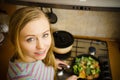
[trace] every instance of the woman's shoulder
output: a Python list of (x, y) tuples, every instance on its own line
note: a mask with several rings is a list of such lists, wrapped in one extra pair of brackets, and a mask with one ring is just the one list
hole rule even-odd
[(39, 61), (40, 62), (36, 61), (38, 62), (33, 62), (29, 63), (25, 62), (13, 61), (15, 62), (9, 61), (9, 65), (11, 68), (15, 68), (16, 69), (17, 68), (22, 71), (22, 70), (26, 69), (31, 68), (34, 66), (40, 65), (42, 63)]
[(31, 63), (17, 62), (13, 62), (9, 61), (8, 75), (9, 77), (13, 79), (14, 78), (26, 78), (24, 77), (28, 78), (26, 77), (31, 78), (32, 78), (32, 75), (35, 69), (36, 67), (37, 69), (37, 65), (38, 63), (37, 62)]
[[(36, 80), (32, 78), (37, 78), (37, 80), (43, 80), (42, 78), (45, 78), (44, 80), (46, 80), (46, 77), (47, 76), (43, 76), (45, 75), (47, 75), (48, 79), (49, 78), (54, 78), (50, 76), (54, 76), (54, 71), (52, 67), (46, 66), (45, 65), (42, 61), (38, 61), (30, 63), (16, 62), (12, 62), (10, 61), (9, 63), (8, 76), (11, 76), (9, 77), (13, 79), (16, 78), (17, 80), (20, 79), (31, 79)], [(51, 80), (53, 79), (49, 79)], [(42, 74), (43, 74), (45, 74), (43, 75)], [(38, 79), (39, 78), (41, 79)]]

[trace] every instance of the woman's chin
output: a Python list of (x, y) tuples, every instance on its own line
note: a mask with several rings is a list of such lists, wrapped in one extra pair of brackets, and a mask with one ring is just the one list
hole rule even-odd
[(37, 60), (41, 60), (45, 59), (46, 55), (42, 56), (37, 57)]

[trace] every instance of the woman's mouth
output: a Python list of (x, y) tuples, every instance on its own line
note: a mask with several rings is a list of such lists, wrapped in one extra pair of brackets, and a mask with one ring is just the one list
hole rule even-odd
[(42, 52), (35, 52), (36, 55), (41, 55), (45, 54), (45, 51), (40, 51)]

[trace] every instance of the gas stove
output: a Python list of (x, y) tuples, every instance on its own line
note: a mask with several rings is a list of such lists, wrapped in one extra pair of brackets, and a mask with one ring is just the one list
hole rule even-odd
[[(65, 62), (70, 65), (72, 64), (73, 60), (76, 56), (78, 56), (82, 54), (89, 54), (89, 49), (91, 46), (95, 48), (96, 50), (94, 56), (98, 58), (101, 64), (101, 75), (99, 79), (100, 80), (112, 80), (112, 76), (111, 71), (109, 59), (108, 49), (107, 42), (105, 41), (90, 39), (85, 39), (78, 38), (74, 39), (74, 41), (72, 49), (69, 53), (66, 54), (69, 54), (67, 58), (64, 58), (64, 55), (62, 55), (63, 59), (60, 57), (59, 58)], [(71, 74), (65, 71), (62, 73), (65, 73), (61, 76), (57, 76), (57, 80), (64, 80), (71, 75)]]

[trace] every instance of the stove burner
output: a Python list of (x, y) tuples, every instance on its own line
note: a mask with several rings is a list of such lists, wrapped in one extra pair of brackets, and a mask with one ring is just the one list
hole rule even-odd
[[(94, 56), (98, 58), (101, 64), (100, 67), (101, 67), (101, 71), (100, 78), (96, 80), (112, 80), (112, 76), (111, 71), (109, 59), (108, 48), (107, 43), (105, 41), (90, 39), (86, 39), (76, 38), (78, 39), (74, 39), (73, 48), (72, 47), (71, 54), (70, 53), (69, 57), (63, 59), (63, 61), (64, 61), (70, 65), (72, 64), (73, 60), (76, 56), (78, 56), (82, 54), (89, 54), (91, 52), (95, 52)], [(59, 76), (58, 75), (57, 80), (64, 80), (72, 74), (67, 72), (66, 72), (65, 71), (63, 76)], [(65, 55), (61, 56), (61, 57), (65, 57), (63, 56)]]

